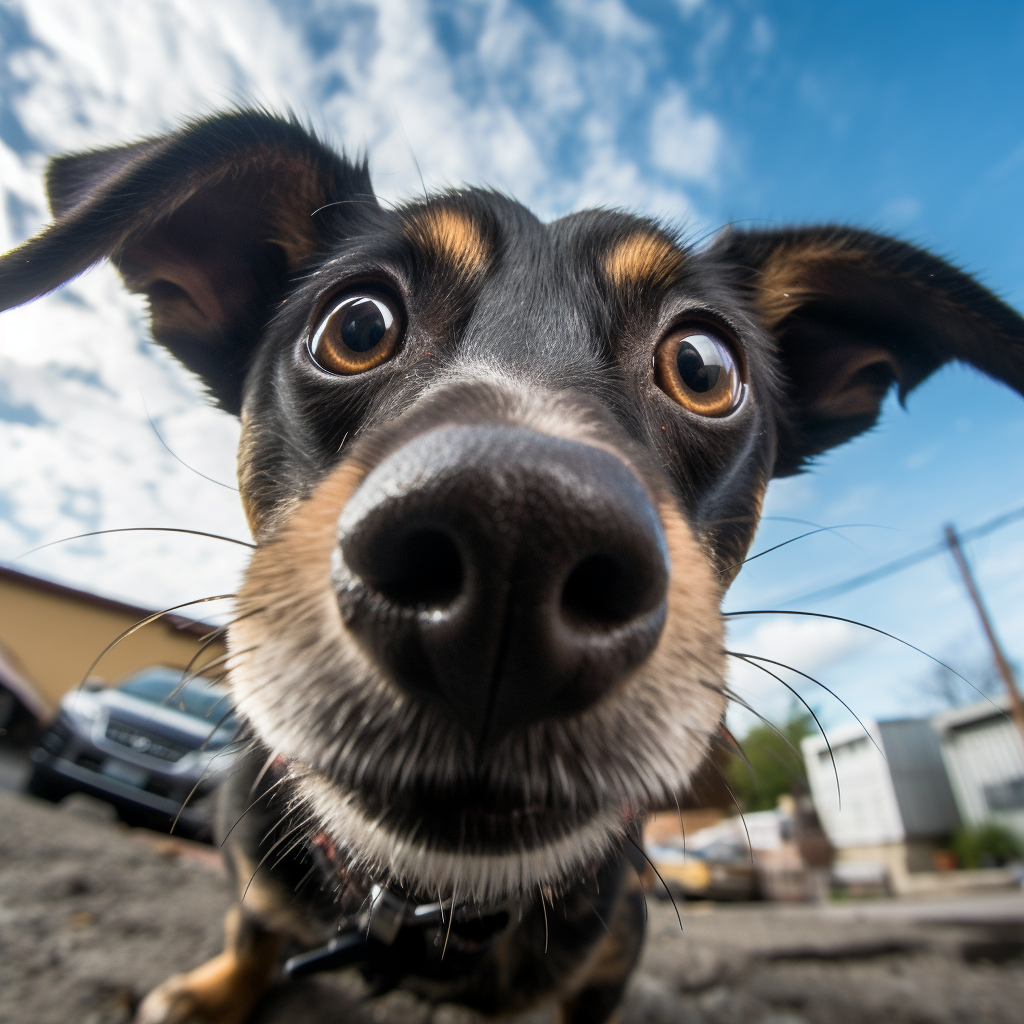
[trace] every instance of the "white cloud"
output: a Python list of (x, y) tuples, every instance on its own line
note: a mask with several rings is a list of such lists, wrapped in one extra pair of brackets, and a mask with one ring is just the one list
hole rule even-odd
[[(654, 35), (654, 31), (651, 26), (640, 19), (620, 0), (561, 0), (560, 6), (580, 18), (588, 20), (601, 29), (607, 37), (614, 39), (645, 43), (651, 40)], [(687, 0), (691, 7), (699, 6), (700, 0)]]
[[(330, 0), (24, 0), (3, 5), (8, 88), (0, 101), (31, 144), (0, 143), (0, 248), (15, 244), (48, 219), (41, 181), (47, 155), (111, 144), (167, 129), (182, 118), (245, 101), (292, 108), (349, 151), (368, 150), (377, 190), (388, 200), (421, 192), (413, 152), (429, 187), (460, 183), (489, 184), (514, 194), (546, 217), (591, 204), (623, 205), (681, 218), (690, 211), (679, 185), (656, 181), (628, 139), (653, 90), (651, 69), (659, 65), (656, 33), (620, 0), (588, 4), (565, 0), (557, 33), (514, 0), (474, 0), (455, 4), (410, 0), (340, 5)], [(233, 483), (234, 420), (207, 407), (190, 375), (147, 341), (141, 302), (125, 294), (109, 266), (85, 274), (61, 293), (0, 317), (0, 451), (0, 559), (9, 562), (29, 547), (88, 530), (130, 526), (182, 526), (245, 537), (237, 496), (193, 474), (166, 452), (147, 422), (144, 402), (169, 443), (183, 459), (211, 477)], [(238, 548), (163, 534), (136, 534), (50, 547), (17, 565), (142, 603), (167, 604), (232, 588), (243, 560)], [(721, 133), (713, 119), (677, 102), (673, 109), (699, 147), (674, 166), (673, 178), (711, 180)], [(442, 8), (451, 15), (456, 41), (440, 36), (435, 16)]]
[(704, 6), (704, 0), (676, 0), (677, 5), (684, 17), (688, 17)]
[(762, 54), (767, 53), (774, 44), (774, 32), (768, 19), (763, 14), (759, 14), (754, 19), (751, 26), (751, 33), (750, 42), (751, 48), (755, 53)]
[(882, 207), (881, 212), (882, 221), (888, 226), (902, 227), (919, 218), (922, 211), (921, 201), (913, 196), (903, 195), (887, 201)]
[(810, 504), (815, 499), (815, 490), (812, 484), (813, 478), (808, 476), (794, 476), (771, 480), (766, 494), (763, 515), (785, 515)]
[(783, 616), (758, 623), (753, 629), (743, 635), (741, 640), (743, 653), (754, 654), (784, 663), (811, 674), (834, 663), (862, 646), (868, 641), (863, 631), (848, 623), (812, 618), (795, 618)]
[(869, 480), (847, 488), (836, 496), (826, 507), (827, 522), (831, 523), (861, 520), (871, 522), (871, 515), (877, 505), (877, 501), (885, 486), (881, 480)]
[(706, 113), (697, 113), (693, 110), (687, 93), (679, 87), (672, 87), (654, 108), (650, 120), (650, 142), (651, 160), (655, 167), (676, 178), (691, 180), (712, 180), (720, 157), (723, 139), (722, 129), (714, 117)]
[[(795, 699), (791, 691), (768, 673), (773, 673), (801, 692), (813, 707), (825, 705), (830, 716), (843, 710), (824, 690), (781, 666), (791, 666), (829, 685), (828, 678), (821, 678), (824, 671), (867, 645), (874, 637), (845, 622), (808, 618), (790, 618), (781, 616), (760, 621), (751, 628), (748, 620), (732, 620), (727, 647), (739, 653), (758, 656), (781, 664), (762, 663), (762, 668), (735, 658), (729, 660), (729, 683), (734, 692), (757, 712), (774, 721), (782, 720)], [(752, 717), (738, 706), (731, 714), (741, 732), (752, 724)]]

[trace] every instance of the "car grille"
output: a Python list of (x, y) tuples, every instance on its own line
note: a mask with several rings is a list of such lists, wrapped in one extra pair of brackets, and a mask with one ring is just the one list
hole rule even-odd
[(177, 761), (192, 748), (185, 745), (171, 741), (155, 732), (112, 718), (107, 725), (106, 738), (137, 753), (171, 762)]

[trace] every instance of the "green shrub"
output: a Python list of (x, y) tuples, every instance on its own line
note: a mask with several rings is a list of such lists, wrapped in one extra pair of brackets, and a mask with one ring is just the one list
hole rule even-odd
[(952, 836), (951, 847), (956, 854), (961, 867), (970, 868), (1001, 866), (1024, 857), (1024, 845), (1014, 834), (1004, 827), (993, 822), (989, 822), (979, 826), (963, 827)]
[(750, 729), (740, 742), (749, 764), (736, 756), (727, 770), (729, 783), (744, 812), (774, 809), (779, 795), (793, 791), (794, 785), (806, 787), (806, 774), (799, 742), (816, 729), (810, 715), (793, 708), (786, 720), (773, 727), (766, 724), (758, 725)]

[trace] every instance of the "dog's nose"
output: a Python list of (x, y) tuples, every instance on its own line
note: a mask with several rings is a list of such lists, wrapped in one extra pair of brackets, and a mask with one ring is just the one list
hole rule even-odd
[(438, 704), (479, 742), (493, 742), (510, 729), (546, 718), (579, 712), (596, 701), (650, 654), (660, 635), (666, 615), (668, 552), (660, 520), (643, 485), (619, 458), (596, 447), (520, 428), (448, 427), (419, 436), (390, 455), (371, 472), (347, 504), (340, 516), (335, 581), (343, 619), (393, 680), (418, 699)]

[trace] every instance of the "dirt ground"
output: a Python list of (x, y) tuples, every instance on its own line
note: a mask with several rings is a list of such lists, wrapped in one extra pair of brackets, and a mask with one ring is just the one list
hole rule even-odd
[[(684, 904), (682, 932), (670, 904), (651, 899), (648, 944), (623, 1008), (623, 1024), (849, 1024), (853, 1022), (1019, 1024), (1024, 1015), (1024, 893), (1007, 892), (948, 904), (873, 903), (827, 907)], [(125, 1024), (142, 994), (170, 973), (194, 966), (219, 950), (222, 913), (230, 900), (214, 851), (101, 821), (88, 810), (59, 808), (0, 791), (0, 1023), (9, 1024)], [(276, 987), (250, 1024), (470, 1024), (478, 1018), (452, 1007), (429, 1007), (402, 993), (365, 1001), (359, 980), (349, 972)], [(549, 1015), (530, 1015), (537, 1024)]]

